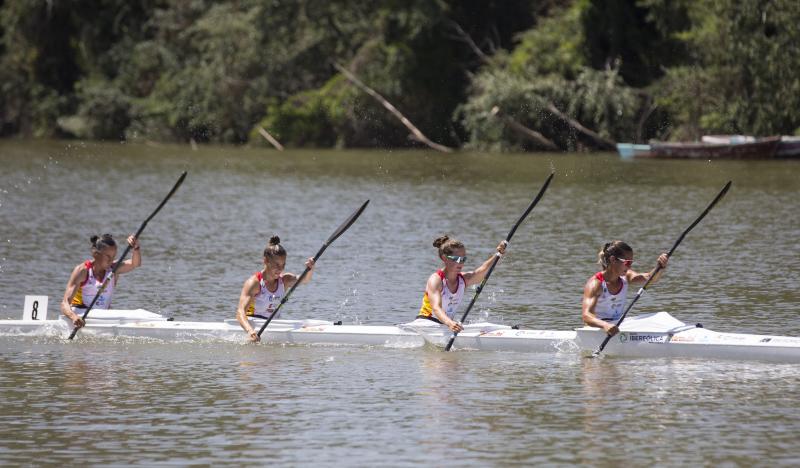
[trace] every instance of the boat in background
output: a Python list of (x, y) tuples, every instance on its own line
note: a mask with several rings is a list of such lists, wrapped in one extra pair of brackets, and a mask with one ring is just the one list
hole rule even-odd
[(776, 153), (776, 158), (796, 158), (800, 157), (800, 136), (782, 136), (780, 144)]
[(616, 147), (619, 154), (623, 159), (632, 159), (638, 157), (647, 157), (650, 153), (650, 145), (646, 144), (620, 143), (617, 143)]
[(743, 135), (709, 135), (703, 136), (701, 142), (666, 142), (652, 141), (648, 144), (618, 143), (617, 148), (618, 152), (623, 159), (644, 158), (690, 159), (751, 159), (756, 160), (765, 159), (795, 158), (800, 157), (800, 137), (778, 136), (759, 138)]

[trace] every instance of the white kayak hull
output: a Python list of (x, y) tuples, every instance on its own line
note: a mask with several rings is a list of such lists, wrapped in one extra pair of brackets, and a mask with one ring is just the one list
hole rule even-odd
[[(664, 312), (628, 318), (623, 322), (620, 333), (610, 340), (602, 354), (613, 356), (642, 357), (677, 357), (800, 362), (800, 338), (781, 336), (722, 333), (687, 325)], [(289, 344), (319, 344), (418, 348), (427, 344), (443, 348), (453, 335), (448, 328), (431, 321), (422, 319), (396, 326), (356, 325), (339, 325), (319, 320), (273, 320), (262, 336), (262, 342)], [(139, 310), (93, 310), (78, 336), (149, 338), (166, 341), (190, 342), (216, 340), (244, 343), (249, 339), (235, 319), (216, 322), (173, 321), (156, 313)], [(507, 326), (487, 323), (468, 324), (456, 338), (453, 349), (558, 353), (591, 353), (598, 349), (606, 335), (601, 329), (585, 327), (570, 331), (515, 329)], [(73, 325), (62, 317), (56, 320), (0, 320), (0, 336), (21, 335), (67, 337)], [(264, 320), (258, 319), (250, 321), (254, 328), (260, 328)]]
[[(675, 319), (665, 312), (628, 318), (622, 323), (620, 332), (611, 338), (601, 354), (612, 356), (635, 357), (668, 357), (747, 360), (758, 360), (778, 362), (800, 362), (800, 338), (783, 336), (727, 333), (717, 332), (693, 325), (687, 325)], [(601, 329), (584, 327), (577, 329), (576, 343), (584, 354), (594, 353), (607, 336)]]
[[(247, 342), (248, 337), (237, 321), (232, 319), (218, 322), (172, 321), (160, 315), (138, 309), (134, 310), (112, 310), (92, 311), (87, 318), (86, 325), (79, 332), (78, 336), (147, 338), (168, 341), (194, 341), (213, 340), (237, 342)], [(395, 326), (336, 325), (331, 322), (318, 320), (273, 320), (261, 336), (262, 342), (290, 344), (320, 344), (407, 347), (421, 347), (425, 342), (418, 334), (402, 330)], [(67, 336), (73, 327), (64, 317), (56, 320), (0, 320), (0, 335)], [(251, 320), (252, 327), (259, 329), (265, 322), (261, 319)]]
[[(577, 347), (573, 344), (577, 333), (570, 331), (517, 329), (507, 326), (488, 323), (475, 323), (466, 325), (463, 331), (459, 333), (454, 342), (452, 349), (463, 350), (508, 351), (533, 352), (550, 352), (577, 351)], [(411, 323), (398, 325), (399, 328), (417, 333), (424, 338), (427, 343), (439, 348), (444, 348), (454, 334), (447, 327), (425, 319), (418, 319)]]

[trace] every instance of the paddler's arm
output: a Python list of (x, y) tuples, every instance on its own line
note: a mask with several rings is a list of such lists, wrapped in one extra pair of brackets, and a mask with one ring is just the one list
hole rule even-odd
[(596, 278), (592, 276), (587, 282), (584, 288), (582, 306), (582, 317), (583, 321), (586, 325), (603, 329), (608, 335), (613, 336), (619, 331), (616, 325), (605, 321), (598, 318), (596, 314), (596, 308), (597, 302), (602, 292), (602, 283)]
[(83, 327), (85, 324), (79, 315), (72, 311), (71, 301), (80, 286), (85, 280), (88, 273), (87, 272), (85, 265), (81, 264), (75, 267), (69, 278), (60, 307), (63, 314), (72, 321), (73, 325), (78, 328)]
[(462, 274), (466, 283), (466, 286), (470, 286), (481, 282), (484, 278), (495, 258), (498, 254), (502, 257), (508, 244), (504, 239), (496, 248), (496, 253), (491, 255), (486, 261), (475, 270), (470, 272), (466, 272)]
[(140, 245), (137, 239), (132, 235), (127, 238), (128, 243), (132, 248), (132, 253), (131, 258), (126, 260), (121, 264), (117, 270), (117, 274), (123, 274), (131, 271), (141, 266), (141, 254)]
[[(650, 277), (653, 276), (654, 269), (647, 273), (640, 273), (630, 270), (625, 274), (630, 284), (640, 286), (647, 282)], [(669, 259), (666, 253), (662, 253), (657, 259), (657, 264), (661, 267), (652, 280), (651, 284), (658, 282), (666, 269)]]
[(254, 276), (251, 276), (244, 284), (241, 292), (236, 314), (236, 318), (240, 325), (248, 335), (250, 340), (254, 342), (261, 341), (256, 331), (248, 321), (245, 310), (254, 298), (259, 286)]
[[(315, 263), (313, 258), (309, 258), (305, 263), (305, 265), (309, 270), (305, 276), (300, 284), (306, 284), (310, 282), (314, 273)], [(297, 282), (299, 276), (291, 273), (284, 273), (281, 277), (284, 282), (285, 287), (290, 288)]]
[(444, 286), (441, 278), (436, 274), (432, 274), (426, 285), (426, 292), (431, 308), (432, 315), (451, 330), (458, 333), (464, 330), (461, 324), (449, 318), (442, 308), (441, 301), (443, 286)]

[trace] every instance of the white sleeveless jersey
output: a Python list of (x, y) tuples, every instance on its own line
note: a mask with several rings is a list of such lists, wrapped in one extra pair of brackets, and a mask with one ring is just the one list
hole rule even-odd
[[(462, 275), (458, 273), (458, 287), (454, 294), (448, 286), (443, 269), (436, 272), (442, 280), (443, 285), (442, 290), (442, 296), (441, 305), (444, 312), (450, 319), (454, 319), (456, 310), (462, 300), (466, 284)], [(420, 317), (433, 317), (432, 308), (426, 292), (423, 297), (423, 303), (419, 313)]]
[(455, 319), (456, 310), (463, 298), (465, 287), (465, 281), (460, 273), (457, 278), (457, 289), (455, 293), (452, 292), (448, 286), (446, 278), (442, 278), (443, 283), (442, 298), (442, 307), (448, 317), (452, 319)]
[(594, 277), (601, 281), (602, 292), (596, 304), (595, 311), (597, 317), (605, 321), (617, 321), (622, 315), (625, 305), (628, 286), (628, 280), (624, 277), (619, 278), (622, 282), (622, 286), (620, 290), (617, 294), (613, 294), (609, 291), (607, 283), (603, 277), (602, 272), (598, 272)]
[[(278, 306), (285, 293), (284, 281), (280, 277), (277, 283), (277, 287), (274, 292), (270, 292), (267, 287), (261, 272), (257, 272), (256, 277), (259, 282), (259, 292), (254, 296), (254, 300), (251, 304), (247, 311), (247, 315), (255, 315), (270, 316)], [(280, 312), (273, 318), (279, 318)]]
[[(83, 308), (89, 307), (97, 294), (103, 283), (107, 279), (111, 276), (112, 267), (108, 268), (103, 279), (100, 280), (95, 277), (93, 271), (93, 261), (87, 260), (84, 264), (87, 269), (87, 278), (78, 289), (72, 299), (71, 304), (72, 307)], [(110, 308), (116, 280), (111, 278), (102, 293), (93, 306), (94, 309), (108, 309)]]

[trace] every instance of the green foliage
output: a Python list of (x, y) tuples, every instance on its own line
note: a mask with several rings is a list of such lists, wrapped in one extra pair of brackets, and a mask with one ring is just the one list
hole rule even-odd
[(129, 98), (110, 83), (104, 80), (83, 80), (76, 85), (76, 94), (79, 103), (77, 115), (71, 117), (59, 119), (59, 126), (65, 131), (82, 138), (118, 140), (124, 139), (125, 131), (130, 122), (129, 114), (130, 106)]
[(575, 131), (547, 108), (551, 105), (607, 138), (617, 139), (635, 133), (636, 116), (642, 104), (634, 89), (625, 85), (616, 70), (604, 71), (582, 68), (575, 80), (568, 80), (554, 74), (539, 76), (524, 76), (504, 70), (488, 70), (476, 77), (472, 95), (460, 111), (464, 126), (470, 131), (470, 142), (473, 147), (488, 149), (523, 149), (537, 146), (529, 140), (504, 124), (502, 120), (492, 114), (492, 107), (497, 106), (503, 115), (511, 118), (523, 125), (539, 132), (562, 148), (570, 150), (592, 147), (595, 143)]
[(641, 87), (648, 85), (663, 75), (663, 70), (684, 60), (686, 53), (682, 44), (673, 37), (673, 33), (689, 28), (689, 22), (684, 2), (672, 0), (591, 0), (581, 12), (581, 25), (584, 41), (582, 48), (587, 64), (595, 69), (619, 68), (619, 72), (625, 82), (632, 86)]
[(743, 133), (759, 135), (790, 134), (800, 126), (800, 31), (800, 3), (789, 0), (760, 1), (724, 0), (702, 0), (694, 3), (690, 11), (693, 27), (680, 36), (694, 53), (688, 66), (672, 69), (658, 87), (659, 104), (668, 109), (674, 120), (672, 137), (678, 139), (710, 133)]
[(792, 0), (574, 0), (560, 3), (540, 0), (329, 0), (264, 1), (260, 0), (99, 0), (94, 2), (0, 1), (0, 135), (71, 136), (106, 139), (130, 138), (263, 144), (256, 130), (261, 124), (289, 146), (412, 146), (407, 130), (378, 103), (337, 74), (331, 64), (340, 62), (391, 102), (431, 139), (447, 145), (498, 148), (535, 148), (489, 112), (496, 105), (509, 117), (538, 131), (566, 150), (596, 145), (547, 109), (550, 104), (605, 137), (625, 141), (667, 136), (677, 139), (694, 139), (705, 133), (791, 134), (800, 130), (800, 2)]
[[(343, 146), (344, 142), (338, 140), (346, 130), (347, 115), (344, 110), (350, 107), (347, 103), (355, 98), (353, 88), (347, 87), (342, 76), (336, 76), (320, 89), (299, 93), (281, 103), (275, 102), (268, 106), (266, 117), (251, 131), (250, 140), (256, 142), (263, 142), (262, 138), (258, 133), (258, 127), (263, 127), (285, 145), (299, 147), (311, 144), (329, 146)], [(265, 140), (262, 145), (268, 144)]]
[(542, 19), (537, 26), (519, 35), (520, 43), (514, 49), (509, 58), (509, 69), (519, 75), (544, 75), (555, 74), (568, 79), (574, 79), (586, 64), (583, 51), (584, 40), (584, 32), (581, 26), (581, 18), (589, 5), (589, 0), (579, 0), (564, 10), (557, 10), (549, 16)]

